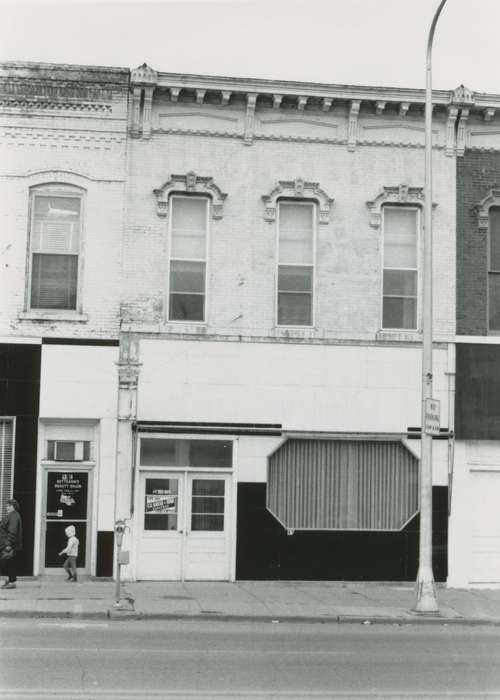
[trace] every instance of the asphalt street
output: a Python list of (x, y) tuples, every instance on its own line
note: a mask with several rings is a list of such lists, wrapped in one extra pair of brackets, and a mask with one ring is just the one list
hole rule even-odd
[(381, 698), (500, 697), (500, 629), (489, 627), (426, 627), (277, 623), (256, 623), (165, 621), (96, 622), (44, 620), (1, 620), (0, 625), (0, 698), (105, 698), (109, 700), (135, 698), (240, 698), (303, 698), (376, 697)]

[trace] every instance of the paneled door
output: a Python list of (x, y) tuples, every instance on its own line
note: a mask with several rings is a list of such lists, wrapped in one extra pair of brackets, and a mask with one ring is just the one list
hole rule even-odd
[(230, 576), (230, 494), (231, 476), (224, 474), (196, 473), (176, 471), (142, 472), (140, 480), (141, 520), (137, 545), (137, 578), (144, 580), (228, 580)]

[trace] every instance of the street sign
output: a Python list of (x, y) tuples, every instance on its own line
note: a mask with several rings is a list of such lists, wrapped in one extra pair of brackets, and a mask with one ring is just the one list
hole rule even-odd
[(424, 433), (431, 435), (440, 435), (440, 401), (433, 399), (425, 399), (425, 410)]

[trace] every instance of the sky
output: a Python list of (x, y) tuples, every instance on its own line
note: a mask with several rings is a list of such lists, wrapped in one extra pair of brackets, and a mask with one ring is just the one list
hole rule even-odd
[[(135, 68), (145, 62), (157, 70), (164, 72), (304, 81), (323, 83), (425, 88), (425, 52), (430, 23), (440, 0), (156, 0), (145, 2), (134, 0), (66, 0), (59, 2), (44, 0), (0, 0), (0, 61), (32, 61)], [(450, 90), (462, 84), (477, 92), (500, 94), (499, 50), (500, 0), (447, 0), (438, 22), (434, 41), (433, 62), (433, 88)]]

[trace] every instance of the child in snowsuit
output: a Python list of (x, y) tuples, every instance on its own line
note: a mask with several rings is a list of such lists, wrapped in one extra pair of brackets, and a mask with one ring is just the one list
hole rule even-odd
[(63, 566), (68, 575), (67, 581), (77, 582), (77, 576), (76, 561), (78, 554), (79, 541), (75, 534), (75, 527), (71, 525), (65, 528), (65, 533), (68, 539), (67, 545), (59, 554), (59, 556), (66, 554), (66, 559)]

